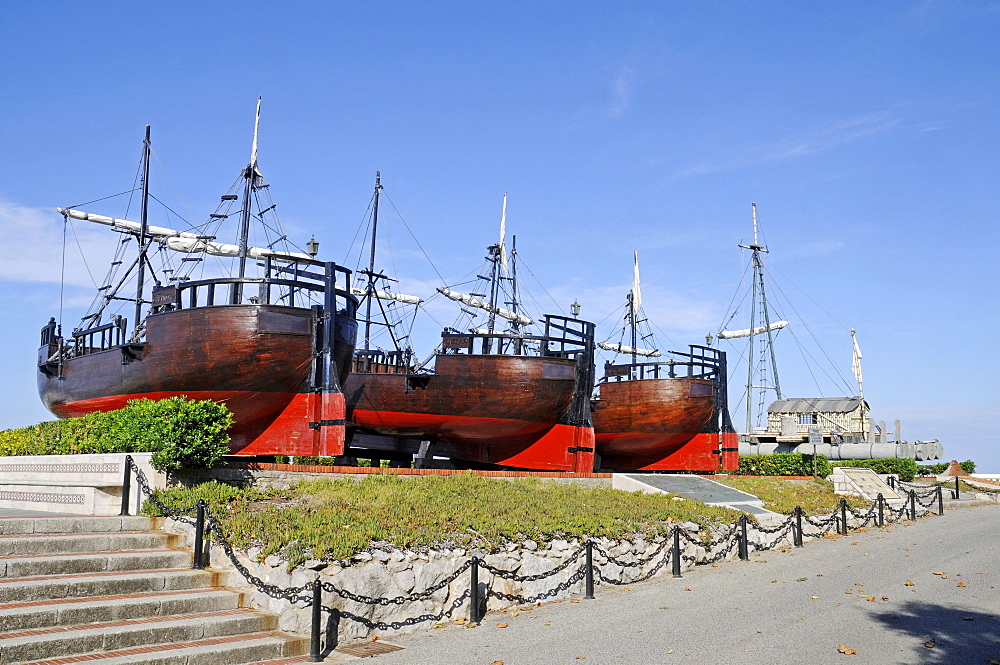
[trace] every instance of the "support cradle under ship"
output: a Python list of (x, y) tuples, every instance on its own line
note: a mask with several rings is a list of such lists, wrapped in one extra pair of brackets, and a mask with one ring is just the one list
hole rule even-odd
[(602, 468), (621, 470), (733, 470), (737, 468), (737, 435), (729, 420), (726, 398), (726, 354), (704, 346), (690, 345), (688, 353), (670, 352), (670, 360), (637, 362), (639, 357), (654, 358), (663, 355), (655, 349), (639, 348), (639, 326), (641, 314), (641, 297), (638, 258), (636, 252), (632, 288), (627, 298), (625, 331), (630, 335), (630, 345), (606, 342), (597, 343), (600, 348), (631, 357), (631, 363), (605, 363), (605, 375), (599, 382), (592, 416), (595, 430), (596, 449)]
[[(500, 283), (509, 280), (505, 237), (506, 195), (499, 243), (488, 248), (490, 265), (489, 294), (465, 295), (446, 288), (437, 289), (448, 298), (489, 314), (487, 329), (447, 330), (442, 333), (441, 344), (434, 356), (432, 372), (414, 367), (410, 350), (372, 350), (367, 340), (372, 298), (390, 297), (376, 286), (374, 242), (368, 271), (369, 282), (359, 295), (367, 296), (369, 319), (366, 323), (365, 348), (356, 352), (354, 369), (344, 385), (352, 447), (360, 456), (365, 447), (380, 448), (386, 454), (408, 455), (417, 452), (421, 444), (430, 447), (432, 454), (468, 463), (532, 469), (589, 472), (594, 469), (594, 444), (589, 399), (593, 387), (594, 324), (563, 316), (546, 315), (539, 335), (524, 334), (518, 329), (533, 322), (518, 311), (514, 295), (512, 310), (500, 306)], [(497, 331), (497, 318), (509, 321), (513, 330)], [(379, 184), (376, 180), (374, 219), (377, 225)]]
[[(262, 217), (259, 193), (267, 189), (257, 167), (257, 128), (250, 161), (242, 175), (243, 192), (238, 245), (219, 243), (210, 230), (184, 232), (148, 224), (150, 142), (148, 125), (144, 145), (140, 223), (61, 208), (64, 217), (108, 225), (122, 235), (120, 247), (137, 242), (138, 254), (119, 282), (100, 288), (95, 308), (67, 337), (54, 317), (42, 330), (38, 362), (38, 390), (45, 407), (61, 418), (116, 409), (137, 398), (160, 399), (179, 395), (225, 403), (235, 416), (230, 445), (232, 453), (252, 455), (342, 455), (345, 447), (345, 407), (341, 387), (349, 371), (355, 343), (357, 299), (349, 292), (350, 271), (309, 254), (248, 246), (250, 217)], [(195, 279), (180, 273), (202, 261), (205, 254), (234, 259), (239, 267), (228, 276)], [(192, 255), (181, 260), (181, 269), (165, 268), (157, 272), (149, 258), (155, 248), (174, 250)], [(109, 309), (119, 301), (134, 302), (134, 325)], [(225, 219), (221, 206), (234, 204), (240, 197), (230, 192), (209, 224)], [(257, 262), (257, 276), (248, 275), (247, 259)], [(132, 297), (125, 293), (126, 282), (136, 286)], [(258, 213), (250, 214), (256, 200)]]

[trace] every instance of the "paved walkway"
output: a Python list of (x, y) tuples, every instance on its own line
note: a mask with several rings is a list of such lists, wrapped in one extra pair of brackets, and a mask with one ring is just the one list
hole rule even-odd
[[(515, 616), (490, 612), (480, 627), (469, 629), (451, 626), (391, 640), (406, 649), (376, 657), (374, 665), (490, 665), (500, 660), (506, 665), (632, 664), (702, 663), (711, 665), (898, 664), (984, 665), (1000, 659), (1000, 504), (946, 511), (943, 517), (932, 516), (834, 539), (811, 541), (801, 550), (763, 552), (751, 562), (731, 562), (686, 572), (683, 578), (640, 584), (628, 590), (597, 587), (597, 600), (553, 603), (522, 611)], [(856, 654), (839, 653), (840, 644)]]

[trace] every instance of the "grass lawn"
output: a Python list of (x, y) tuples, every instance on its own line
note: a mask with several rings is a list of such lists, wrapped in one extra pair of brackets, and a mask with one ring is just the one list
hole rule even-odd
[(796, 480), (772, 477), (731, 476), (717, 475), (712, 477), (716, 481), (757, 496), (763, 501), (766, 509), (788, 515), (792, 513), (796, 506), (801, 506), (805, 514), (810, 515), (830, 514), (838, 507), (841, 498), (846, 498), (849, 506), (852, 510), (867, 509), (869, 504), (856, 497), (844, 497), (834, 494), (833, 483), (823, 479)]
[[(347, 559), (376, 542), (386, 542), (396, 547), (449, 546), (495, 548), (512, 541), (574, 538), (585, 536), (617, 538), (634, 534), (666, 534), (674, 523), (692, 521), (703, 526), (734, 523), (739, 512), (666, 495), (643, 494), (530, 479), (502, 480), (471, 475), (403, 477), (386, 474), (353, 479), (307, 481), (289, 490), (239, 489), (213, 482), (190, 488), (176, 488), (158, 492), (160, 500), (175, 509), (193, 505), (198, 498), (204, 499), (238, 548), (262, 547), (262, 557), (280, 551), (294, 566), (308, 558)], [(146, 514), (158, 514), (147, 502)]]

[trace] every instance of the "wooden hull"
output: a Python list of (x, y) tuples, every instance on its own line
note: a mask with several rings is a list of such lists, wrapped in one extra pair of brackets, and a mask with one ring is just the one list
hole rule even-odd
[[(177, 310), (148, 316), (145, 342), (134, 360), (127, 358), (120, 346), (71, 358), (62, 365), (62, 378), (38, 372), (38, 388), (43, 404), (56, 415), (65, 418), (121, 408), (132, 398), (160, 399), (179, 395), (222, 402), (233, 412), (236, 420), (230, 431), (232, 452), (247, 454), (315, 454), (317, 435), (309, 428), (308, 418), (320, 416), (330, 397), (310, 391), (313, 350), (312, 317), (309, 309), (261, 305), (226, 305)], [(336, 366), (342, 380), (346, 378), (352, 356), (356, 323), (348, 319), (338, 319)], [(285, 414), (283, 432), (273, 426), (289, 408), (303, 417), (297, 419)]]
[(569, 450), (580, 437), (579, 428), (556, 424), (568, 409), (573, 398), (576, 367), (575, 360), (534, 356), (442, 354), (436, 357), (435, 373), (415, 380), (399, 374), (351, 373), (344, 388), (349, 426), (360, 432), (399, 437), (425, 438), (452, 444), (461, 460), (533, 468), (556, 468), (573, 470), (575, 455)]
[[(602, 467), (624, 470), (665, 468), (658, 465), (677, 453), (703, 431), (711, 419), (714, 406), (714, 385), (711, 380), (690, 378), (653, 378), (639, 380), (609, 381), (600, 385), (600, 398), (596, 403), (593, 418), (597, 453), (601, 456)], [(673, 466), (678, 470), (707, 470), (700, 461), (697, 467)], [(709, 468), (719, 468), (717, 456)]]

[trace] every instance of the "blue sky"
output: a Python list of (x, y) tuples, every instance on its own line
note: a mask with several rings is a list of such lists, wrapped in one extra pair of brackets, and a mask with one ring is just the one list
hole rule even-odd
[[(247, 160), (256, 98), (263, 97), (259, 162), (289, 233), (301, 243), (314, 233), (326, 258), (342, 261), (366, 209), (377, 169), (390, 199), (446, 281), (456, 281), (480, 265), (485, 245), (495, 242), (503, 193), (508, 192), (508, 223), (540, 301), (548, 293), (564, 308), (576, 298), (608, 338), (631, 281), (632, 250), (639, 250), (645, 307), (666, 349), (700, 342), (724, 323), (748, 258), (737, 246), (751, 237), (750, 203), (756, 202), (769, 249), (768, 264), (797, 332), (778, 335), (783, 392), (793, 396), (839, 395), (853, 388), (814, 382), (798, 347), (811, 330), (841, 376), (850, 377), (852, 326), (864, 353), (865, 394), (877, 419), (902, 420), (904, 439), (941, 439), (948, 459), (974, 459), (983, 471), (1000, 472), (996, 423), (999, 419), (996, 274), (1000, 139), (1000, 2), (806, 3), (783, 2), (535, 3), (11, 3), (4, 9), (0, 98), (0, 227), (7, 251), (0, 265), (0, 313), (3, 329), (0, 427), (24, 426), (49, 417), (36, 395), (34, 360), (40, 326), (58, 312), (62, 219), (53, 210), (131, 188), (145, 124), (151, 124), (157, 164), (150, 182), (199, 222), (207, 217)], [(442, 284), (393, 212), (385, 216), (393, 266), (406, 287), (423, 294)], [(67, 251), (66, 324), (71, 327), (93, 292), (75, 242), (98, 255), (106, 235), (78, 226)], [(432, 348), (437, 322), (451, 323), (445, 303), (432, 302), (433, 320), (414, 332), (421, 356)]]

